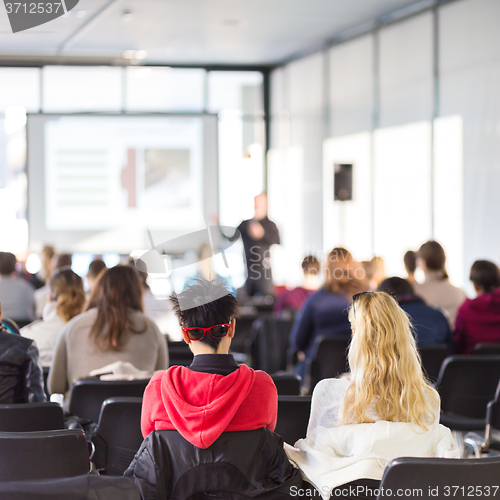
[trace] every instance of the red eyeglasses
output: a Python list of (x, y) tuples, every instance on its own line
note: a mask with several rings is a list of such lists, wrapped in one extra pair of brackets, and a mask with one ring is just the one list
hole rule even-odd
[(182, 328), (183, 332), (186, 333), (190, 340), (195, 341), (201, 341), (205, 336), (207, 332), (215, 339), (219, 339), (225, 337), (229, 331), (230, 323), (215, 325), (208, 328), (198, 327)]

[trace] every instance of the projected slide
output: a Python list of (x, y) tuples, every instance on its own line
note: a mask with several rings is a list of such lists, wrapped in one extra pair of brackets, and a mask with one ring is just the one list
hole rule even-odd
[(151, 228), (193, 229), (203, 222), (202, 211), (203, 192), (202, 152), (202, 124), (200, 120), (188, 119), (171, 122), (145, 118), (111, 119), (102, 120), (98, 117), (67, 117), (52, 121), (48, 121), (45, 126), (45, 174), (46, 226), (48, 230), (79, 230), (112, 228), (120, 224), (124, 219), (140, 219)]
[(30, 115), (28, 119), (28, 161), (30, 246), (51, 243), (67, 251), (128, 253), (133, 250), (150, 247), (146, 229), (150, 230), (158, 243), (205, 227), (205, 217), (218, 214), (217, 119), (212, 115), (92, 115)]

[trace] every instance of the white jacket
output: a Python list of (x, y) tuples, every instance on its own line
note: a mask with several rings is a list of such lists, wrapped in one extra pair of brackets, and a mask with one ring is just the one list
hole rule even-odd
[(52, 363), (55, 346), (59, 334), (65, 326), (65, 322), (57, 315), (56, 310), (57, 305), (56, 302), (47, 302), (43, 310), (43, 319), (34, 322), (19, 330), (22, 336), (35, 340), (39, 350), (40, 358), (40, 364), (44, 367), (50, 367)]
[(450, 430), (439, 423), (439, 407), (436, 411), (434, 423), (429, 423), (426, 431), (410, 423), (381, 421), (373, 407), (370, 412), (370, 417), (376, 422), (350, 425), (339, 425), (339, 410), (350, 382), (347, 378), (322, 380), (316, 387), (313, 394), (311, 413), (307, 434), (307, 438), (298, 440), (294, 447), (285, 443), (285, 450), (290, 460), (301, 469), (303, 477), (318, 489), (325, 500), (329, 499), (331, 490), (340, 485), (362, 478), (380, 480), (386, 466), (393, 459), (405, 456), (459, 458), (460, 454)]

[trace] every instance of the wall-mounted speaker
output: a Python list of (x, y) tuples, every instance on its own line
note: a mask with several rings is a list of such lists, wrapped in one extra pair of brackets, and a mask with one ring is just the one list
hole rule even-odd
[(348, 201), (352, 200), (353, 168), (353, 164), (343, 164), (335, 163), (334, 166), (334, 201)]

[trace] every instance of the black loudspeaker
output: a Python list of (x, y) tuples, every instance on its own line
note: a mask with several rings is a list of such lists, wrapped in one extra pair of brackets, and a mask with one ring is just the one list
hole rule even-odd
[(352, 186), (353, 164), (334, 164), (334, 201), (348, 201), (352, 200)]

